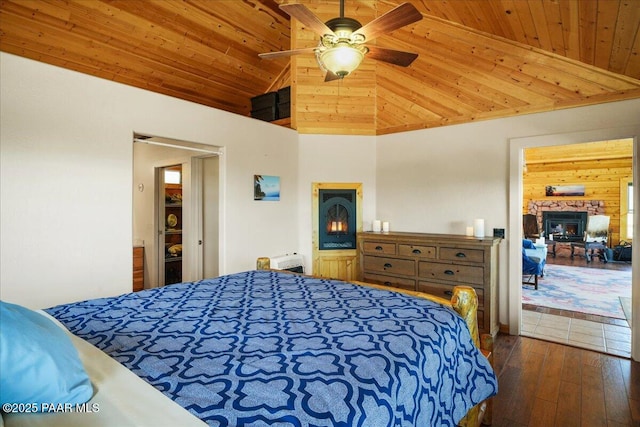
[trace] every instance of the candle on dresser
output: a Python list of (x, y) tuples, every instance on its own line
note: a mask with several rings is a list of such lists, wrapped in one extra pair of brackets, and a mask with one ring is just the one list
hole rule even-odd
[(373, 226), (372, 231), (376, 232), (380, 232), (381, 230), (381, 221), (379, 220), (374, 220), (373, 222)]
[(467, 226), (466, 229), (466, 236), (473, 236), (474, 234), (474, 227), (472, 226)]
[(474, 230), (474, 236), (477, 237), (484, 237), (484, 220), (482, 219), (475, 219), (473, 228)]
[(390, 228), (389, 222), (388, 221), (384, 221), (383, 223), (382, 221), (382, 231), (385, 232), (389, 232)]

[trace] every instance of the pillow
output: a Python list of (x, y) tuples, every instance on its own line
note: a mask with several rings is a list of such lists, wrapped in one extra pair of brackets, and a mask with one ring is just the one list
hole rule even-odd
[(13, 403), (33, 404), (40, 409), (42, 403), (53, 404), (82, 404), (89, 400), (93, 393), (92, 385), (67, 332), (43, 315), (21, 306), (0, 301), (0, 404)]

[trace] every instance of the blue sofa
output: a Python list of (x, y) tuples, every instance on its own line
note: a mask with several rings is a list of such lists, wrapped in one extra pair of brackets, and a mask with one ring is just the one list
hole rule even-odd
[(546, 264), (546, 259), (547, 251), (546, 247), (536, 247), (531, 239), (523, 239), (522, 246), (522, 266), (523, 276), (528, 276), (527, 280), (523, 279), (523, 284), (535, 286), (536, 291), (538, 288), (538, 278), (543, 277)]

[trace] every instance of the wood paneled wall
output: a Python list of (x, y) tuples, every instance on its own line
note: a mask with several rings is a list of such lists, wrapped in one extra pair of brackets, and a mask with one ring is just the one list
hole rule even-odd
[[(632, 178), (633, 139), (624, 139), (580, 144), (525, 149), (525, 169), (523, 175), (523, 213), (527, 213), (528, 202), (532, 200), (603, 200), (605, 204), (605, 214), (610, 216), (611, 244), (616, 245), (620, 240), (620, 191), (621, 179)], [(585, 195), (578, 197), (546, 197), (544, 188), (549, 185), (585, 185)]]

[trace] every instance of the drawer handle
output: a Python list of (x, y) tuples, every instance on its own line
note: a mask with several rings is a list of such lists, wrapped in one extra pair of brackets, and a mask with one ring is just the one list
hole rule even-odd
[(376, 246), (375, 249), (377, 251), (381, 251), (384, 249), (380, 246)]
[(388, 286), (392, 286), (392, 283), (387, 281), (388, 282), (384, 282), (384, 285)]
[(391, 268), (392, 266), (393, 265), (389, 263), (385, 263), (384, 266), (384, 268)]
[(455, 274), (454, 271), (450, 270), (446, 270), (445, 269), (444, 274), (449, 275), (453, 275)]
[(461, 258), (466, 258), (466, 254), (462, 252), (458, 252), (457, 254), (456, 252), (456, 257)]
[(451, 291), (444, 291), (444, 294), (447, 296), (451, 297), (453, 296), (453, 292)]
[(415, 249), (411, 252), (413, 252), (413, 254), (420, 254), (422, 253), (421, 250), (417, 249)]

